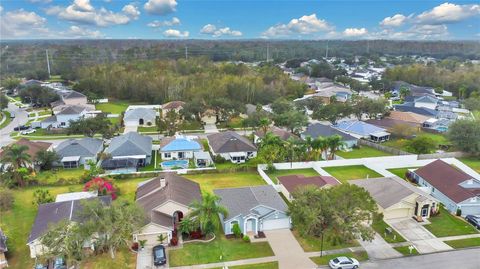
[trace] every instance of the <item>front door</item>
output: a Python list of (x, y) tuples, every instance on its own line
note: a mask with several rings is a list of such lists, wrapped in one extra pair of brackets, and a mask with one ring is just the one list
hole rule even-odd
[(254, 230), (254, 224), (253, 226), (254, 220), (252, 219), (248, 219), (250, 220), (247, 220), (246, 232), (253, 232)]
[(421, 214), (422, 217), (427, 217), (428, 213), (428, 205), (425, 207), (426, 206), (422, 207)]

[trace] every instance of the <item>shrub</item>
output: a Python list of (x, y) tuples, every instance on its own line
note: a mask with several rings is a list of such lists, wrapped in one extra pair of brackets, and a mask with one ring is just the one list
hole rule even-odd
[(214, 158), (214, 162), (219, 164), (227, 162), (225, 161), (227, 160), (220, 155), (216, 155)]
[(250, 239), (248, 235), (244, 235), (243, 237), (243, 241), (247, 243), (250, 243)]
[(457, 208), (456, 212), (456, 216), (461, 216), (462, 214), (462, 210), (459, 208)]
[(32, 204), (37, 205), (37, 206), (41, 204), (53, 202), (54, 200), (53, 196), (50, 193), (48, 189), (38, 189), (34, 191), (33, 195), (34, 201), (33, 199)]
[(173, 246), (177, 246), (178, 244), (178, 239), (175, 237), (173, 237), (170, 241), (170, 245)]
[(89, 181), (84, 185), (84, 191), (95, 191), (97, 192), (99, 196), (111, 195), (112, 199), (115, 200), (117, 196), (117, 190), (113, 185), (112, 181), (98, 177), (96, 177)]
[(14, 197), (12, 191), (5, 189), (0, 189), (0, 211), (5, 211), (10, 210), (13, 206), (14, 201)]
[(232, 231), (235, 236), (235, 238), (237, 238), (241, 236), (241, 231), (240, 227), (238, 223), (235, 223), (232, 228)]
[(271, 163), (267, 165), (267, 171), (270, 173), (272, 173), (276, 171), (276, 167), (272, 164)]

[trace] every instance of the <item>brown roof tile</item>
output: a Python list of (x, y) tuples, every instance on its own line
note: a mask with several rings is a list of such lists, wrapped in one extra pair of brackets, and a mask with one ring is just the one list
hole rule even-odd
[(286, 176), (282, 176), (277, 178), (283, 186), (291, 193), (292, 193), (299, 187), (310, 185), (314, 185), (319, 187), (323, 187), (327, 185), (332, 185), (332, 186), (341, 184), (334, 178), (329, 176), (318, 176), (306, 177), (302, 175), (290, 175)]

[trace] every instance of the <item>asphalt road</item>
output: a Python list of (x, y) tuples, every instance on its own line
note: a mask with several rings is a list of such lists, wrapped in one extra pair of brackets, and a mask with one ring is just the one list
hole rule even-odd
[(480, 248), (471, 249), (454, 251), (450, 251), (438, 253), (408, 257), (384, 260), (378, 260), (369, 262), (361, 263), (361, 269), (376, 269), (380, 268), (384, 269), (397, 268), (426, 269), (454, 269), (458, 268), (467, 269), (480, 269)]
[(16, 127), (20, 125), (26, 124), (28, 120), (28, 114), (25, 110), (25, 109), (17, 107), (13, 103), (9, 103), (8, 105), (8, 109), (7, 109), (11, 114), (12, 112), (15, 114), (15, 118), (5, 127), (0, 130), (0, 147), (10, 144), (14, 140), (10, 138), (10, 133), (14, 131), (12, 130)]

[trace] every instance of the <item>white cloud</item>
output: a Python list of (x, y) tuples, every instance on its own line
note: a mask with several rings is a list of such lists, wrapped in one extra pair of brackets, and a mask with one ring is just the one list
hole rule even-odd
[(375, 39), (392, 39), (403, 40), (407, 39), (412, 40), (432, 40), (445, 39), (450, 37), (447, 25), (414, 25), (409, 28), (403, 31), (395, 31), (391, 29), (385, 29), (381, 31), (377, 32), (370, 33), (368, 37)]
[(1, 38), (29, 38), (40, 35), (48, 35), (48, 30), (46, 24), (47, 20), (34, 12), (26, 11), (22, 9), (18, 9), (20, 10), (9, 11), (3, 14), (0, 19), (0, 34)]
[(147, 26), (155, 28), (157, 28), (165, 26), (174, 26), (179, 25), (181, 24), (180, 19), (176, 18), (178, 17), (174, 17), (170, 20), (162, 21), (155, 20), (147, 24)]
[(405, 16), (401, 14), (397, 14), (391, 17), (387, 17), (382, 20), (382, 22), (380, 22), (380, 25), (386, 27), (398, 27), (403, 25), (406, 21), (408, 17)]
[(461, 21), (467, 19), (471, 17), (480, 15), (480, 5), (476, 4), (464, 5), (459, 5), (446, 2), (440, 5), (433, 8), (432, 10), (426, 11), (416, 16), (417, 23), (426, 24), (437, 24), (452, 23)]
[(0, 13), (3, 12), (3, 6), (0, 6)]
[(242, 36), (242, 32), (235, 30), (230, 29), (230, 27), (218, 28), (215, 25), (211, 24), (206, 24), (200, 31), (200, 33), (213, 36), (213, 37), (230, 36)]
[(305, 15), (297, 19), (293, 19), (287, 24), (281, 24), (273, 26), (267, 29), (261, 36), (269, 37), (286, 36), (294, 34), (298, 34), (305, 35), (315, 33), (322, 31), (331, 31), (333, 28), (327, 21), (317, 18), (316, 14), (309, 15)]
[(140, 14), (141, 14), (137, 7), (133, 4), (127, 4), (129, 5), (125, 5), (122, 9), (123, 13), (124, 13), (131, 18), (137, 20)]
[(66, 7), (56, 6), (49, 7), (45, 11), (47, 15), (54, 15), (63, 20), (79, 23), (99, 26), (104, 27), (114, 25), (128, 24), (132, 20), (137, 19), (140, 13), (136, 7), (132, 4), (129, 4), (123, 7), (122, 12), (114, 12), (103, 7), (97, 10), (90, 4), (90, 0), (75, 0), (72, 4)]
[(347, 37), (358, 37), (366, 35), (368, 32), (366, 28), (348, 28), (343, 31), (343, 35)]
[(67, 38), (90, 38), (94, 39), (103, 38), (106, 36), (97, 30), (91, 30), (87, 29), (77, 26), (74, 25), (69, 27), (68, 31), (60, 32), (58, 36), (58, 37)]
[(173, 29), (169, 29), (165, 31), (164, 30), (163, 34), (165, 37), (174, 38), (187, 38), (189, 36), (189, 32), (187, 31), (182, 32), (178, 30)]
[(176, 8), (177, 4), (176, 0), (149, 0), (144, 4), (144, 8), (148, 13), (152, 14), (161, 15), (165, 15), (176, 11)]

